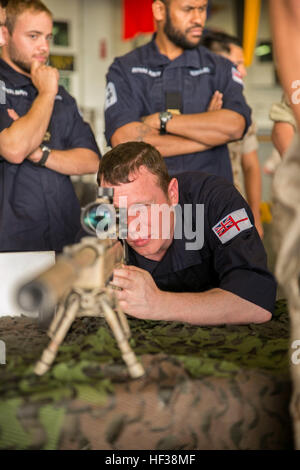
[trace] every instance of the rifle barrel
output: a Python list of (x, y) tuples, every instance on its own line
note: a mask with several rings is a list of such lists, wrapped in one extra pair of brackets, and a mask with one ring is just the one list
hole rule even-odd
[(80, 274), (81, 270), (94, 264), (97, 258), (97, 250), (91, 246), (87, 246), (80, 249), (71, 256), (67, 256), (64, 254), (59, 256), (56, 264), (39, 275), (37, 278), (21, 287), (17, 295), (17, 300), (21, 308), (28, 312), (37, 310), (41, 308), (48, 310), (53, 309), (56, 304), (66, 291), (70, 289)]

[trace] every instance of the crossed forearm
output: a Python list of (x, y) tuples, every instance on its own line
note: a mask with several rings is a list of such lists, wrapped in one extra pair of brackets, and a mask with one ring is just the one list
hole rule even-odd
[(26, 115), (15, 120), (10, 127), (2, 131), (0, 137), (0, 152), (3, 157), (4, 158), (12, 163), (21, 164), (25, 158), (40, 145), (43, 140), (49, 124), (53, 109), (55, 96), (52, 94), (42, 93), (37, 96), (31, 108)]
[(277, 150), (281, 156), (282, 158), (288, 149), (292, 141), (295, 132), (294, 127), (290, 124), (286, 122), (276, 122), (273, 127), (272, 134), (272, 141)]
[(134, 140), (146, 142), (156, 147), (164, 157), (179, 155), (204, 151), (212, 147), (224, 144), (237, 139), (241, 138), (245, 127), (245, 119), (239, 114), (233, 111), (221, 109), (217, 111), (212, 111), (198, 114), (174, 115), (172, 119), (168, 121), (167, 126), (167, 135), (159, 135), (160, 120), (159, 122), (159, 112), (142, 118), (143, 122), (132, 122), (121, 127), (112, 135), (111, 142), (113, 147), (118, 144)]
[(124, 266), (123, 268), (114, 270), (113, 284), (121, 289), (115, 293), (124, 312), (137, 318), (168, 321), (177, 321), (201, 325), (234, 324), (261, 323), (267, 321), (271, 318), (271, 314), (264, 309), (230, 292), (217, 288), (209, 290), (205, 292), (193, 293), (177, 293), (161, 291), (156, 285), (151, 275), (146, 271), (134, 266)]
[(210, 147), (215, 146), (222, 145), (231, 141), (241, 138), (245, 127), (245, 121), (242, 116), (235, 112), (224, 109), (198, 114), (176, 115), (168, 122), (167, 127), (168, 132), (175, 135), (179, 135), (186, 138), (194, 140), (202, 144)]
[[(64, 150), (51, 150), (45, 166), (50, 169), (59, 173), (67, 175), (77, 175), (97, 173), (99, 165), (99, 157), (94, 151), (84, 148), (74, 148), (76, 149)], [(27, 158), (34, 163), (37, 163), (42, 157), (42, 152), (40, 148), (38, 148)]]

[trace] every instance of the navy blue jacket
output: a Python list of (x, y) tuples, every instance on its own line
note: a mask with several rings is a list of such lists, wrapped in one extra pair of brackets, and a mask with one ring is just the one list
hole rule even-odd
[[(266, 254), (254, 224), (254, 219), (250, 208), (235, 187), (222, 178), (198, 172), (177, 175), (179, 186), (179, 205), (182, 209), (185, 204), (193, 204), (193, 230), (204, 230), (203, 248), (189, 250), (187, 244), (194, 241), (188, 239), (184, 231), (182, 238), (174, 239), (161, 261), (157, 262), (144, 258), (129, 247), (129, 264), (137, 266), (150, 272), (158, 287), (162, 290), (172, 292), (202, 292), (214, 288), (221, 288), (264, 308), (273, 313), (276, 295), (276, 283), (272, 274), (268, 272)], [(196, 221), (196, 204), (204, 204), (204, 227), (199, 226), (200, 219)], [(240, 210), (249, 220), (237, 224), (237, 229), (230, 218), (237, 220), (242, 217), (236, 217)], [(182, 222), (186, 214), (182, 210)]]
[[(0, 251), (39, 251), (50, 250), (61, 251), (64, 246), (74, 242), (76, 234), (80, 228), (80, 206), (69, 177), (46, 168), (36, 166), (26, 159), (20, 164), (13, 164), (0, 157)], [(79, 113), (75, 100), (67, 93), (63, 87), (59, 87), (59, 91), (56, 97), (54, 108), (48, 130), (51, 136), (49, 141), (43, 142), (49, 147), (56, 150), (66, 150), (74, 148), (86, 148), (98, 153), (100, 158), (100, 153), (89, 125), (85, 123)], [(12, 121), (7, 112), (8, 107), (14, 109), (20, 117), (27, 113), (37, 95), (37, 91), (29, 77), (16, 72), (4, 61), (0, 59), (0, 75), (2, 94), (6, 98), (5, 103), (0, 104), (0, 131), (10, 126)]]
[[(181, 97), (180, 113), (186, 114), (202, 113), (206, 111), (214, 92), (217, 90), (223, 93), (223, 108), (234, 111), (242, 115), (246, 120), (245, 133), (251, 122), (251, 111), (245, 101), (243, 94), (243, 86), (239, 73), (230, 61), (209, 51), (201, 46), (191, 50), (185, 50), (179, 57), (172, 61), (158, 51), (157, 42), (153, 41), (115, 60), (111, 66), (107, 75), (107, 87), (105, 109), (106, 138), (109, 143), (112, 136), (117, 129), (133, 121), (140, 121), (141, 117), (166, 110), (167, 105), (166, 98), (166, 93), (179, 93)], [(222, 145), (203, 152), (174, 156), (165, 159), (170, 174), (174, 174), (187, 171), (203, 171), (223, 177), (232, 182), (232, 172), (227, 145)]]

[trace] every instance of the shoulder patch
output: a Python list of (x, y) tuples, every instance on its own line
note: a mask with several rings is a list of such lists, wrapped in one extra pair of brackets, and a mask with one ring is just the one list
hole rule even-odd
[(224, 244), (230, 240), (234, 238), (243, 231), (253, 227), (245, 209), (243, 208), (230, 213), (219, 221), (212, 229), (215, 234), (220, 241)]
[(244, 87), (244, 85), (242, 77), (240, 73), (237, 69), (236, 67), (232, 67), (232, 79), (236, 82), (238, 83)]
[(1, 104), (5, 104), (6, 101), (5, 100), (4, 95), (25, 96), (28, 97), (28, 92), (22, 89), (16, 89), (8, 88), (6, 87), (4, 82), (1, 81), (0, 83), (1, 89)]
[(106, 87), (106, 92), (105, 107), (105, 111), (110, 107), (117, 103), (117, 94), (115, 86), (113, 82), (109, 82)]

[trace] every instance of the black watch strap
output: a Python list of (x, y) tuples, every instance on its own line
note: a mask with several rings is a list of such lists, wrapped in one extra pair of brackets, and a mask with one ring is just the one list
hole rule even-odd
[(46, 146), (42, 146), (40, 147), (42, 151), (43, 152), (42, 157), (38, 163), (37, 161), (37, 165), (40, 166), (45, 166), (45, 164), (48, 158), (51, 151), (52, 150), (48, 147)]

